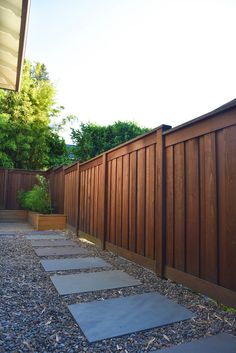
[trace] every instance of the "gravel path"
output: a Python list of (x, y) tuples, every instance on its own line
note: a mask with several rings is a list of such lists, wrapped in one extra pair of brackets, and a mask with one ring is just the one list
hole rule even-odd
[[(46, 273), (40, 265), (40, 258), (36, 256), (28, 240), (23, 235), (19, 234), (15, 237), (6, 237), (0, 236), (0, 276), (1, 280), (0, 295), (0, 353), (36, 352), (43, 353), (54, 352), (63, 353), (82, 352), (105, 353), (114, 352), (127, 353), (148, 352), (183, 342), (187, 342), (208, 335), (212, 335), (221, 332), (226, 332), (236, 335), (236, 314), (226, 312), (212, 300), (192, 292), (184, 287), (169, 280), (159, 280), (153, 272), (106, 251), (101, 251), (91, 244), (79, 241), (80, 245), (90, 250), (94, 256), (99, 256), (113, 265), (115, 269), (124, 270), (142, 282), (141, 286), (76, 295), (59, 296), (49, 278), (52, 273)], [(157, 291), (178, 303), (183, 305), (198, 315), (196, 318), (164, 327), (89, 344), (67, 308), (67, 304), (78, 303), (143, 293)], [(110, 270), (110, 268), (100, 268), (86, 271), (91, 272), (105, 270)], [(78, 273), (77, 271), (66, 271), (66, 273)]]

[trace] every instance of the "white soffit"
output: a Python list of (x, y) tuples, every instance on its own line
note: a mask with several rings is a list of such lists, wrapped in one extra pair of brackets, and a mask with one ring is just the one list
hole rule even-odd
[(24, 57), (24, 51), (26, 38), (27, 22), (29, 10), (29, 4), (30, 0), (0, 0), (0, 88), (14, 90), (18, 91), (20, 86), (20, 81)]

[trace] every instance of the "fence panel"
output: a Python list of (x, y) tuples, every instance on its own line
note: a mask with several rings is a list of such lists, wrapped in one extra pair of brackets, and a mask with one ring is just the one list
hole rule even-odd
[(64, 212), (64, 191), (65, 179), (64, 166), (60, 166), (59, 168), (54, 168), (56, 169), (49, 170), (48, 174), (49, 186), (52, 202), (53, 212), (55, 213), (59, 213), (63, 214)]
[[(230, 110), (207, 119), (194, 122), (194, 124), (169, 132), (165, 135), (166, 179), (166, 276), (178, 280), (183, 281), (196, 289), (205, 283), (205, 292), (214, 289), (218, 296), (226, 295), (221, 287), (236, 291), (236, 274), (234, 270), (236, 266), (236, 156), (236, 116), (235, 111)], [(197, 278), (217, 286), (206, 289), (206, 282), (197, 281)], [(229, 297), (233, 294), (226, 292)]]
[(104, 231), (102, 219), (102, 213), (104, 208), (103, 195), (103, 158), (104, 157), (100, 156), (90, 161), (82, 164), (81, 163), (79, 168), (80, 174), (79, 178), (80, 182), (80, 186), (79, 188), (80, 192), (79, 203), (80, 207), (79, 218), (79, 230), (88, 235), (91, 235), (100, 240), (102, 240), (103, 235)]
[(5, 209), (5, 178), (6, 170), (2, 169), (0, 169), (0, 209)]
[(65, 187), (64, 196), (65, 194), (64, 201), (64, 212), (67, 216), (67, 224), (72, 227), (76, 229), (77, 211), (77, 203), (76, 203), (78, 199), (77, 196), (77, 175), (78, 177), (77, 170), (77, 163), (64, 170), (66, 171), (65, 172)]
[(157, 179), (161, 180), (156, 172), (162, 173), (162, 169), (157, 169), (157, 162), (156, 151), (158, 138), (162, 138), (157, 136), (158, 128), (150, 133), (140, 137), (117, 148), (107, 152), (107, 228), (106, 237), (107, 245), (110, 249), (118, 252), (136, 260), (140, 263), (154, 269), (155, 267), (156, 254), (155, 247), (157, 238), (162, 236), (161, 233), (157, 234), (157, 227), (158, 217), (163, 215), (157, 213), (157, 205), (159, 194), (162, 194), (162, 188), (158, 189)]
[(44, 172), (34, 171), (23, 170), (11, 169), (13, 170), (8, 170), (8, 174), (4, 174), (7, 176), (4, 184), (7, 189), (5, 195), (6, 195), (5, 208), (11, 210), (16, 210), (21, 209), (17, 199), (18, 191), (21, 190), (27, 191), (32, 189), (33, 186), (37, 183), (36, 176), (38, 174), (42, 175), (46, 174)]

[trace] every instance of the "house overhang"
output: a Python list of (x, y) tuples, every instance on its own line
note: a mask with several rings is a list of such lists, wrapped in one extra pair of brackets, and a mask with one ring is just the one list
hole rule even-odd
[(30, 4), (30, 0), (0, 0), (0, 88), (19, 91), (23, 64), (28, 20)]

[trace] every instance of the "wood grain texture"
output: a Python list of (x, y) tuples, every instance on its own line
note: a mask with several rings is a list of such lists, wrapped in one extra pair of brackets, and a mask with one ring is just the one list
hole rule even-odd
[(199, 154), (198, 147), (199, 149), (198, 139), (193, 139), (187, 141), (185, 145), (186, 171), (186, 272), (199, 277), (200, 271), (199, 259), (200, 255), (200, 243), (199, 230), (200, 226), (199, 203)]
[(176, 269), (184, 271), (185, 269), (185, 256), (186, 252), (185, 241), (185, 222), (186, 218), (185, 199), (185, 147), (183, 142), (174, 146), (174, 265)]
[(142, 149), (137, 152), (138, 159), (137, 168), (138, 168), (137, 173), (137, 253), (144, 256), (145, 254), (145, 218), (146, 198), (146, 193), (145, 186), (146, 182), (145, 177), (146, 162), (146, 158), (145, 149)]

